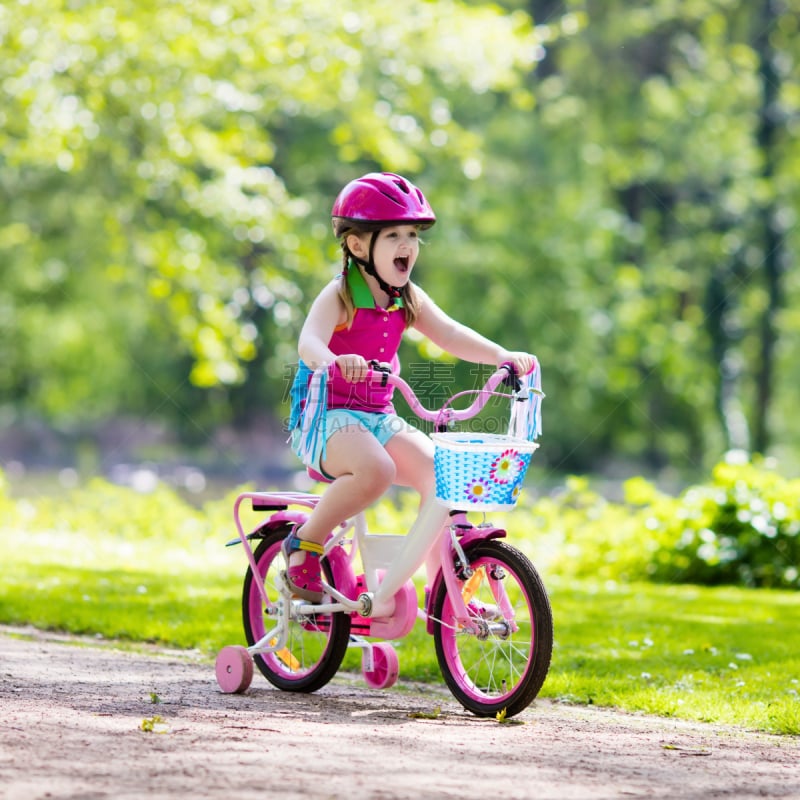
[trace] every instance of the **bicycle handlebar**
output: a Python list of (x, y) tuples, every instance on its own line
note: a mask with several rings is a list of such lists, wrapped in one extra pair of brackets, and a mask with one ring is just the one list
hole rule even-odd
[[(443, 425), (453, 421), (461, 421), (472, 418), (484, 408), (491, 396), (498, 394), (495, 390), (503, 382), (515, 376), (515, 371), (510, 363), (501, 365), (488, 379), (481, 389), (462, 391), (450, 397), (440, 409), (434, 410), (424, 407), (409, 384), (399, 376), (384, 369), (377, 368), (377, 362), (373, 364), (367, 375), (367, 380), (375, 380), (380, 379), (384, 384), (389, 383), (395, 386), (407, 401), (411, 410), (422, 419)], [(449, 407), (450, 403), (457, 398), (468, 394), (477, 394), (476, 399), (466, 408), (457, 410)]]

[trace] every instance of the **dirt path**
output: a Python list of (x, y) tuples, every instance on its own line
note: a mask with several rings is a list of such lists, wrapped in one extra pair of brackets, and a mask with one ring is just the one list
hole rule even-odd
[[(133, 798), (234, 798), (257, 791), (264, 798), (343, 800), (411, 798), (536, 798), (542, 800), (621, 798), (800, 798), (800, 741), (728, 729), (539, 701), (517, 718), (525, 724), (502, 724), (470, 716), (441, 689), (369, 691), (359, 679), (339, 678), (315, 695), (282, 694), (257, 675), (247, 695), (223, 695), (216, 686), (212, 665), (181, 653), (127, 653), (84, 640), (0, 627), (0, 798), (7, 800)], [(413, 713), (433, 713), (440, 706), (438, 718), (414, 718)]]

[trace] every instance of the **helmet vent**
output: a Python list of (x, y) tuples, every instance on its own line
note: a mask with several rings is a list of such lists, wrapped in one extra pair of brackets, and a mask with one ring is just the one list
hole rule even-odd
[(379, 190), (381, 194), (390, 200), (397, 205), (402, 207), (404, 204), (398, 201), (396, 197), (389, 193), (383, 190)]
[(394, 180), (395, 187), (396, 186), (402, 191), (406, 194), (410, 194), (409, 185), (403, 180)]

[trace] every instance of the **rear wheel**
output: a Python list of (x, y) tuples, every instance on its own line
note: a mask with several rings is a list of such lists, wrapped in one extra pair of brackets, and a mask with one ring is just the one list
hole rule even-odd
[[(349, 642), (350, 614), (339, 612), (331, 614), (312, 614), (290, 621), (286, 646), (274, 652), (253, 655), (255, 664), (268, 681), (283, 691), (313, 692), (327, 684), (336, 673), (343, 659)], [(246, 639), (251, 646), (262, 639), (274, 625), (275, 618), (267, 615), (256, 580), (265, 587), (271, 606), (275, 606), (280, 598), (277, 581), (278, 575), (286, 568), (280, 545), (291, 529), (287, 526), (269, 532), (253, 551), (259, 574), (254, 578), (251, 567), (246, 573), (243, 589), (243, 620)], [(325, 582), (333, 586), (334, 582), (326, 559), (321, 559)]]
[(547, 675), (552, 652), (553, 631), (551, 607), (542, 581), (528, 558), (516, 549), (502, 542), (491, 540), (476, 543), (466, 550), (467, 561), (474, 572), (471, 578), (459, 582), (463, 598), (476, 630), (472, 631), (456, 621), (453, 603), (442, 580), (433, 605), (434, 623), (433, 633), (439, 665), (449, 689), (464, 707), (479, 716), (495, 716), (499, 711), (510, 717), (523, 711), (536, 697)]

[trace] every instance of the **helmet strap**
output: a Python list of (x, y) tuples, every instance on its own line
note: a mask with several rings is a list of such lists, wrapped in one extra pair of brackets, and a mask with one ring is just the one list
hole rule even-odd
[(395, 299), (401, 297), (402, 293), (402, 287), (396, 287), (389, 284), (378, 274), (374, 264), (374, 247), (380, 231), (375, 231), (370, 241), (369, 256), (368, 261), (357, 257), (350, 252), (348, 247), (348, 253), (351, 259), (362, 266), (366, 272), (376, 280), (381, 290), (385, 292), (390, 297)]

